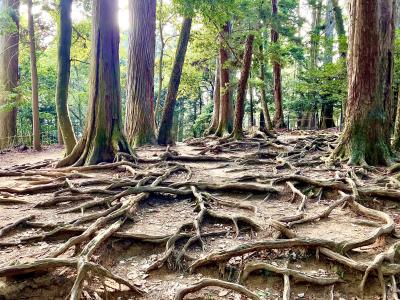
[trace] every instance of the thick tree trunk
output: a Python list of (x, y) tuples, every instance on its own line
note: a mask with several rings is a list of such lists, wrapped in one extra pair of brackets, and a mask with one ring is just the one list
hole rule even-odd
[(220, 99), (219, 122), (218, 127), (215, 135), (221, 137), (228, 134), (232, 131), (233, 123), (233, 107), (230, 90), (230, 73), (229, 66), (227, 65), (229, 58), (229, 53), (225, 46), (225, 41), (228, 37), (230, 33), (230, 22), (225, 24), (222, 32), (220, 34), (220, 47), (219, 51), (220, 67)]
[(232, 134), (233, 138), (238, 139), (243, 139), (244, 136), (243, 131), (244, 104), (245, 94), (246, 96), (246, 90), (250, 73), (250, 69), (252, 61), (252, 51), (253, 47), (254, 35), (250, 34), (247, 38), (245, 44), (245, 49), (243, 57), (243, 64), (239, 81), (238, 85), (235, 115), (234, 126)]
[(155, 49), (156, 4), (156, 0), (149, 0), (145, 1), (133, 0), (129, 2), (129, 10), (131, 25), (129, 35), (128, 66), (127, 83), (127, 98), (125, 128), (129, 144), (133, 147), (155, 142), (154, 94), (154, 71)]
[(267, 130), (272, 130), (273, 128), (271, 119), (268, 106), (266, 94), (266, 90), (265, 71), (264, 52), (264, 48), (262, 44), (260, 46), (260, 55), (261, 53), (260, 60), (260, 77), (259, 77), (262, 82), (262, 84), (260, 90), (261, 100), (260, 98), (263, 113), (264, 115), (265, 128), (262, 129)]
[(220, 66), (219, 59), (217, 59), (216, 62), (216, 66), (215, 77), (213, 93), (213, 103), (214, 101), (213, 109), (213, 113), (210, 127), (205, 131), (204, 135), (208, 135), (213, 134), (215, 133), (218, 127), (219, 121), (219, 117), (220, 111), (219, 113), (220, 107)]
[(37, 67), (36, 56), (36, 44), (34, 28), (34, 22), (32, 12), (32, 0), (28, 0), (28, 29), (29, 33), (30, 55), (31, 78), (32, 94), (32, 108), (33, 130), (33, 146), (34, 150), (39, 151), (41, 150), (40, 139), (40, 131), (39, 108), (38, 81)]
[(7, 17), (7, 19), (13, 26), (12, 30), (8, 32), (0, 31), (0, 149), (6, 148), (10, 146), (12, 142), (16, 137), (17, 132), (16, 123), (16, 116), (17, 112), (16, 103), (15, 89), (18, 85), (18, 68), (19, 46), (19, 0), (4, 0), (0, 2), (0, 14)]
[(72, 151), (76, 144), (76, 140), (72, 124), (69, 115), (69, 111), (67, 102), (68, 100), (68, 88), (70, 76), (70, 53), (72, 33), (72, 25), (71, 14), (72, 0), (60, 0), (60, 10), (59, 31), (58, 54), (58, 67), (56, 95), (56, 104), (59, 128), (62, 134), (62, 138), (64, 142), (66, 155), (69, 155)]
[(171, 130), (173, 123), (173, 118), (176, 101), (184, 63), (186, 53), (190, 35), (192, 20), (191, 18), (184, 18), (176, 51), (174, 63), (170, 79), (166, 100), (164, 107), (163, 114), (161, 119), (159, 131), (158, 136), (158, 144), (162, 145), (166, 145), (174, 143), (174, 141)]
[(122, 152), (127, 153), (131, 153), (130, 148), (122, 132), (121, 111), (120, 81), (119, 58), (119, 42), (118, 5), (118, 1), (100, 0), (94, 0), (93, 5), (92, 38), (92, 48), (90, 84), (88, 110), (88, 115), (85, 128), (82, 139), (78, 142), (71, 154), (61, 161), (58, 165), (60, 167), (68, 165), (72, 165), (76, 166), (97, 164), (103, 162), (112, 162), (117, 158), (117, 154)]
[(391, 89), (393, 73), (394, 8), (394, 0), (352, 0), (350, 14), (351, 26), (349, 42), (349, 60), (348, 67), (349, 89), (345, 128), (338, 145), (332, 154), (332, 158), (347, 158), (351, 164), (368, 164), (375, 165), (391, 163), (390, 134), (390, 127)]
[[(274, 127), (278, 129), (281, 128), (285, 128), (282, 104), (282, 98), (281, 75), (281, 66), (280, 62), (276, 59), (274, 59), (273, 64), (274, 88), (275, 115), (274, 116)], [(278, 21), (278, 0), (272, 0), (272, 21), (271, 38), (271, 42), (276, 44), (278, 43), (279, 35), (277, 27)]]
[[(328, 3), (326, 8), (325, 25), (325, 44), (324, 63), (328, 64), (332, 63), (333, 55), (333, 35), (335, 26), (334, 9), (333, 5), (332, 0), (328, 0)], [(321, 121), (320, 128), (323, 129), (331, 128), (335, 126), (333, 118), (334, 106), (334, 102), (330, 100), (329, 94), (324, 97), (321, 112)]]

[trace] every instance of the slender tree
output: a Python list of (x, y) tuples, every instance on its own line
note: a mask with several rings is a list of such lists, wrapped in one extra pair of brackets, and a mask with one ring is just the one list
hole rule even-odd
[(400, 92), (398, 93), (397, 110), (395, 124), (394, 128), (394, 132), (393, 147), (396, 151), (400, 151)]
[(69, 111), (67, 102), (68, 100), (68, 90), (70, 75), (70, 64), (71, 58), (70, 53), (72, 33), (72, 23), (71, 16), (72, 0), (60, 0), (59, 36), (58, 47), (58, 72), (57, 77), (56, 100), (56, 104), (59, 128), (62, 138), (64, 142), (66, 155), (71, 153), (76, 144), (76, 140), (72, 124), (69, 115)]
[(245, 49), (243, 57), (243, 64), (237, 90), (237, 96), (235, 114), (234, 126), (232, 134), (233, 138), (238, 139), (243, 139), (244, 136), (243, 131), (244, 104), (245, 94), (246, 96), (246, 90), (248, 82), (252, 60), (253, 43), (254, 39), (254, 35), (250, 34), (246, 39), (245, 45)]
[(161, 98), (163, 85), (163, 68), (164, 68), (163, 64), (164, 54), (166, 43), (164, 37), (163, 11), (163, 0), (159, 0), (159, 22), (158, 27), (160, 42), (160, 56), (159, 60), (158, 81), (158, 89), (155, 110), (155, 119), (158, 124), (159, 119), (161, 102)]
[(391, 92), (393, 65), (394, 11), (394, 0), (352, 0), (350, 14), (349, 60), (348, 65), (348, 76), (349, 84), (345, 128), (338, 145), (332, 154), (331, 158), (347, 158), (351, 164), (369, 164), (373, 165), (384, 164), (389, 164), (391, 160), (390, 135), (390, 126)]
[[(334, 10), (332, 0), (328, 0), (326, 8), (325, 23), (325, 43), (324, 64), (331, 64), (333, 59), (333, 36), (335, 25)], [(320, 128), (325, 129), (334, 127), (335, 125), (333, 118), (334, 106), (334, 102), (330, 99), (328, 94), (324, 99), (322, 106), (321, 117), (321, 121)]]
[[(274, 91), (275, 110), (274, 121), (274, 128), (285, 128), (283, 112), (282, 103), (282, 97), (281, 74), (281, 64), (279, 60), (275, 57), (273, 61)], [(271, 38), (271, 42), (276, 45), (278, 44), (279, 36), (277, 25), (278, 23), (278, 0), (271, 0), (272, 6), (272, 19)]]
[(260, 68), (260, 73), (259, 77), (262, 83), (260, 87), (260, 92), (261, 98), (260, 98), (262, 109), (263, 115), (263, 119), (265, 123), (265, 127), (264, 130), (272, 130), (273, 127), (269, 111), (266, 94), (266, 84), (265, 75), (264, 48), (262, 44), (260, 46), (260, 58), (259, 62)]
[(131, 153), (130, 148), (122, 132), (119, 57), (119, 39), (118, 10), (118, 1), (102, 0), (93, 0), (92, 43), (92, 50), (90, 66), (91, 70), (89, 92), (88, 114), (85, 128), (82, 139), (78, 142), (71, 154), (62, 160), (58, 165), (60, 167), (68, 165), (72, 165), (76, 166), (97, 164), (103, 162), (111, 162), (118, 158), (118, 153)]
[(173, 120), (174, 112), (178, 90), (181, 78), (184, 61), (189, 40), (192, 22), (192, 18), (186, 17), (183, 21), (178, 43), (176, 51), (175, 58), (171, 75), (166, 99), (160, 125), (158, 136), (158, 144), (162, 145), (166, 145), (174, 143), (174, 142), (171, 130), (173, 124)]
[(219, 120), (220, 100), (220, 66), (219, 59), (216, 60), (215, 76), (214, 80), (213, 99), (213, 113), (210, 127), (205, 131), (205, 135), (207, 135), (214, 134), (218, 128)]
[(10, 146), (12, 139), (16, 137), (17, 132), (16, 123), (16, 116), (17, 112), (16, 105), (15, 89), (18, 85), (18, 67), (19, 45), (19, 0), (4, 0), (0, 2), (0, 14), (6, 16), (10, 26), (7, 26), (7, 30), (1, 30), (0, 33), (0, 149)]
[(129, 3), (129, 12), (131, 24), (129, 35), (128, 65), (127, 84), (127, 98), (125, 128), (129, 144), (133, 147), (155, 142), (154, 94), (154, 71), (155, 49), (156, 6), (156, 0), (149, 0), (145, 1), (139, 0), (131, 0)]
[(29, 33), (30, 55), (31, 76), (32, 92), (32, 102), (33, 136), (33, 148), (37, 151), (41, 151), (40, 138), (40, 131), (39, 108), (38, 81), (37, 67), (36, 52), (36, 44), (34, 26), (34, 21), (32, 13), (32, 0), (28, 0), (28, 29)]
[(219, 122), (217, 130), (215, 135), (221, 137), (231, 132), (233, 125), (233, 107), (231, 95), (230, 90), (230, 72), (228, 64), (229, 56), (228, 48), (226, 50), (226, 41), (230, 33), (230, 22), (227, 22), (224, 26), (219, 38), (220, 42), (219, 56), (220, 64), (220, 101), (219, 118)]
[(346, 58), (347, 54), (347, 50), (348, 46), (345, 28), (344, 25), (343, 15), (341, 7), (339, 5), (338, 0), (331, 0), (333, 5), (335, 20), (335, 26), (339, 41), (339, 53), (342, 58)]

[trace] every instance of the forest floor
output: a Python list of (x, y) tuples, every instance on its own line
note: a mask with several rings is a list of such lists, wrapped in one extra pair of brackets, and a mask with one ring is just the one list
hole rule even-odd
[(53, 169), (52, 164), (63, 155), (60, 148), (50, 147), (40, 153), (11, 151), (0, 155), (0, 299), (149, 299), (341, 299), (397, 299), (397, 284), (400, 280), (400, 266), (396, 252), (400, 245), (398, 233), (400, 229), (400, 182), (395, 169), (364, 167), (351, 167), (339, 162), (328, 165), (325, 160), (336, 143), (337, 134), (332, 131), (280, 133), (276, 139), (255, 134), (241, 142), (213, 138), (193, 139), (170, 148), (154, 146), (139, 148), (135, 162), (123, 161), (91, 167)]

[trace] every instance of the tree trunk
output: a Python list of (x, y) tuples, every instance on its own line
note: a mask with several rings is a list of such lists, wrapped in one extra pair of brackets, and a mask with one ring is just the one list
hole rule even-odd
[(28, 0), (28, 29), (29, 33), (30, 55), (31, 78), (32, 90), (32, 102), (33, 136), (33, 146), (34, 150), (39, 151), (41, 150), (40, 139), (40, 131), (39, 108), (38, 83), (37, 67), (36, 58), (36, 44), (34, 28), (34, 22), (32, 12), (32, 0)]
[(339, 42), (339, 51), (340, 57), (345, 58), (346, 58), (347, 54), (347, 50), (348, 46), (345, 28), (344, 26), (343, 15), (342, 10), (338, 3), (338, 0), (331, 0), (333, 6), (335, 18), (336, 31), (338, 36)]
[(0, 114), (0, 149), (9, 147), (15, 138), (17, 133), (16, 120), (17, 109), (16, 104), (15, 88), (18, 86), (18, 67), (19, 45), (19, 0), (4, 0), (0, 2), (0, 14), (4, 14), (13, 26), (13, 29), (9, 32), (0, 31)]
[(261, 52), (260, 61), (260, 77), (259, 77), (262, 82), (260, 94), (261, 94), (261, 103), (262, 109), (264, 116), (265, 127), (264, 130), (272, 130), (273, 127), (269, 111), (266, 94), (266, 88), (265, 73), (264, 52), (264, 48), (262, 44), (260, 46), (260, 54)]
[(219, 122), (218, 127), (215, 135), (221, 137), (228, 134), (232, 131), (233, 123), (233, 115), (232, 113), (233, 107), (230, 90), (230, 72), (228, 64), (229, 57), (229, 53), (225, 46), (225, 42), (228, 37), (230, 33), (230, 21), (224, 25), (223, 30), (220, 34), (220, 47), (219, 51), (220, 65), (220, 99)]
[[(282, 104), (282, 98), (281, 75), (281, 65), (278, 59), (275, 58), (273, 62), (274, 88), (275, 115), (274, 116), (274, 127), (278, 129), (281, 128), (285, 128)], [(274, 45), (278, 43), (279, 36), (278, 29), (278, 0), (272, 0), (272, 18), (271, 41)]]
[(130, 148), (122, 132), (121, 111), (120, 79), (119, 60), (119, 37), (118, 12), (118, 1), (96, 0), (93, 3), (92, 40), (92, 53), (90, 66), (91, 70), (89, 92), (88, 115), (84, 132), (82, 138), (77, 144), (71, 154), (59, 162), (58, 166), (61, 167), (69, 165), (79, 166), (84, 165), (92, 165), (104, 162), (112, 162), (118, 157), (117, 154), (121, 152), (131, 154)]
[(215, 133), (218, 127), (219, 121), (219, 117), (220, 111), (219, 113), (220, 107), (220, 66), (219, 59), (217, 59), (216, 62), (216, 66), (215, 77), (213, 93), (213, 102), (214, 102), (212, 119), (210, 127), (205, 131), (204, 135), (208, 135), (213, 134)]
[(250, 125), (251, 127), (255, 126), (254, 113), (254, 98), (253, 89), (250, 85), (249, 88), (249, 94), (250, 100), (249, 104), (250, 108), (250, 115), (249, 117), (250, 121)]
[(252, 51), (253, 47), (254, 35), (250, 34), (247, 38), (245, 44), (245, 49), (243, 57), (243, 64), (239, 81), (238, 85), (235, 115), (234, 126), (232, 134), (233, 138), (238, 139), (243, 139), (244, 136), (243, 131), (244, 104), (245, 94), (246, 96), (246, 90), (250, 73), (250, 69), (252, 61)]
[[(333, 36), (335, 24), (334, 11), (332, 0), (328, 0), (328, 3), (326, 8), (325, 25), (325, 43), (324, 64), (331, 64), (333, 57)], [(321, 121), (320, 128), (323, 129), (331, 128), (335, 126), (333, 118), (334, 106), (334, 102), (330, 100), (329, 94), (328, 96), (324, 96), (321, 112), (321, 117), (322, 115)]]
[(159, 131), (158, 136), (158, 144), (162, 145), (166, 145), (174, 143), (172, 135), (171, 130), (173, 123), (173, 116), (180, 82), (181, 78), (184, 61), (189, 40), (192, 22), (192, 18), (184, 18), (176, 51), (174, 63), (170, 79), (166, 100), (164, 107), (163, 114), (161, 119)]
[(350, 21), (351, 26), (349, 42), (349, 58), (348, 69), (349, 89), (346, 115), (345, 128), (338, 145), (332, 154), (332, 158), (347, 158), (351, 164), (368, 164), (372, 165), (387, 164), (391, 163), (390, 134), (390, 127), (391, 89), (393, 73), (394, 8), (394, 0), (351, 0)]
[(156, 0), (149, 0), (145, 1), (133, 0), (129, 2), (129, 10), (131, 25), (129, 35), (128, 66), (127, 83), (127, 98), (125, 128), (129, 144), (133, 147), (155, 142), (154, 96), (154, 71), (155, 49), (156, 4)]
[(159, 6), (160, 12), (159, 26), (160, 44), (160, 55), (159, 64), (158, 81), (159, 85), (158, 86), (158, 90), (155, 109), (155, 114), (156, 126), (158, 125), (160, 117), (161, 96), (162, 92), (163, 78), (163, 60), (164, 56), (165, 44), (163, 32), (163, 28), (162, 17), (161, 18), (163, 7), (163, 0), (160, 0), (160, 8)]
[(58, 69), (56, 95), (56, 104), (59, 128), (62, 134), (62, 138), (64, 142), (66, 155), (69, 155), (72, 151), (76, 144), (76, 140), (72, 124), (69, 115), (69, 111), (67, 102), (68, 100), (68, 88), (70, 76), (70, 53), (72, 33), (72, 25), (71, 14), (72, 0), (60, 0), (60, 10), (59, 31), (58, 54)]

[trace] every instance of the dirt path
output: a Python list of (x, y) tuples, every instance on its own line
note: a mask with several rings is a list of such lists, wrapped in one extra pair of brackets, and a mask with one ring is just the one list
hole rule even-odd
[(1, 153), (0, 156), (0, 168), (6, 168), (15, 165), (19, 165), (29, 163), (34, 163), (42, 161), (46, 159), (60, 159), (63, 154), (63, 148), (59, 146), (44, 146), (43, 150), (38, 152), (30, 149), (23, 151), (13, 150)]
[[(279, 299), (286, 293), (293, 299), (354, 299), (361, 296), (359, 287), (365, 268), (375, 257), (397, 242), (391, 235), (399, 225), (400, 215), (396, 194), (383, 197), (376, 196), (382, 185), (394, 193), (400, 189), (384, 181), (379, 186), (375, 183), (382, 170), (368, 171), (338, 165), (327, 167), (320, 160), (335, 143), (335, 137), (328, 135), (314, 137), (284, 136), (277, 140), (248, 139), (245, 144), (210, 140), (193, 140), (169, 150), (161, 147), (149, 147), (138, 150), (139, 164), (127, 163), (104, 165), (95, 170), (84, 168), (55, 170), (44, 167), (40, 169), (11, 167), (17, 163), (36, 163), (44, 159), (61, 157), (60, 149), (52, 148), (40, 153), (11, 153), (0, 156), (3, 170), (0, 187), (0, 299), (65, 299), (71, 291), (83, 299), (174, 299), (178, 291), (205, 278), (222, 280), (255, 295), (253, 299)], [(207, 287), (184, 298), (187, 299), (247, 299), (243, 293), (217, 287)], [(379, 299), (383, 292), (374, 270), (367, 278), (363, 299)], [(392, 278), (386, 275), (385, 291), (392, 297)], [(385, 274), (399, 266), (385, 264)], [(290, 281), (290, 291), (283, 283), (284, 276)], [(98, 273), (102, 266), (113, 274)], [(81, 261), (85, 267), (77, 271), (77, 261)], [(9, 223), (17, 226), (2, 231)], [(350, 187), (355, 180), (358, 192)], [(144, 294), (140, 296), (134, 290), (139, 288)], [(332, 212), (321, 215), (330, 208)]]

